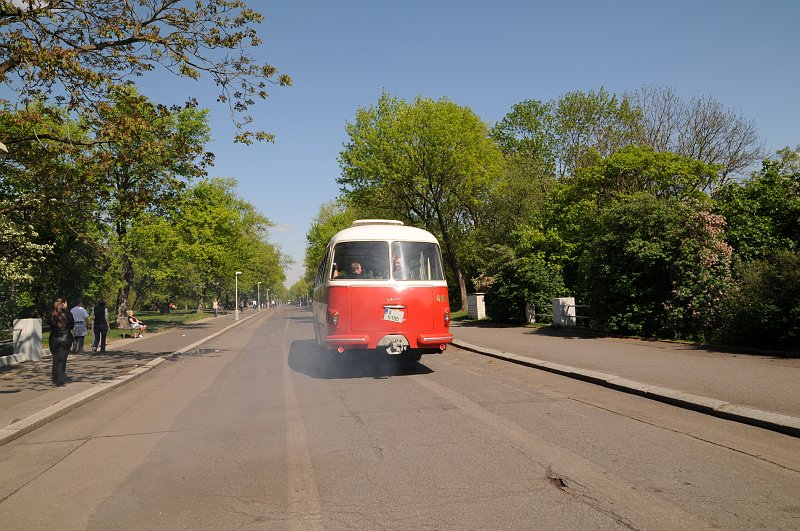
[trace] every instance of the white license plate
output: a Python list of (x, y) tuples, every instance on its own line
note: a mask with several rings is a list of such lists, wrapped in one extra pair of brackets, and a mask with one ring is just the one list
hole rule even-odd
[(385, 308), (384, 313), (384, 320), (400, 323), (402, 323), (404, 319), (404, 312), (401, 310), (389, 308)]

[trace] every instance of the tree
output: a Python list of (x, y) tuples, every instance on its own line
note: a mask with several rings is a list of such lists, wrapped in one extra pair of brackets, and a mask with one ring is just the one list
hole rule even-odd
[(243, 295), (260, 281), (264, 288), (281, 285), (285, 279), (284, 272), (287, 260), (278, 249), (267, 241), (267, 231), (273, 224), (250, 204), (235, 193), (236, 182), (232, 179), (211, 179), (199, 181), (183, 192), (170, 210), (164, 216), (146, 213), (131, 227), (128, 237), (134, 246), (133, 263), (136, 274), (132, 284), (138, 299), (161, 304), (176, 297), (193, 302), (200, 311), (213, 296), (223, 300), (230, 300), (234, 291), (235, 271), (243, 271), (239, 281), (240, 291)]
[(800, 252), (778, 248), (773, 251), (768, 259), (757, 259), (736, 262), (734, 271), (736, 278), (736, 289), (729, 292), (725, 298), (723, 305), (729, 317), (725, 327), (716, 335), (718, 339), (728, 344), (749, 345), (759, 348), (791, 349), (796, 352), (800, 349)]
[(97, 293), (108, 262), (101, 245), (106, 233), (102, 221), (97, 217), (98, 195), (95, 191), (96, 182), (91, 174), (82, 171), (88, 156), (87, 148), (81, 144), (90, 134), (85, 122), (71, 120), (64, 111), (36, 102), (29, 110), (0, 114), (0, 130), (12, 135), (23, 136), (38, 131), (76, 140), (72, 145), (42, 138), (36, 141), (16, 144), (0, 167), (0, 250), (2, 265), (0, 269), (0, 289), (9, 303), (3, 306), (8, 312), (4, 317), (41, 314), (51, 305), (54, 294), (61, 293), (72, 299), (77, 296), (92, 296)]
[(324, 255), (327, 245), (332, 237), (339, 231), (351, 226), (352, 222), (360, 217), (354, 208), (341, 201), (333, 201), (321, 205), (316, 216), (312, 222), (306, 235), (306, 246), (304, 263), (305, 267), (304, 279), (309, 285), (313, 285), (318, 267)]
[[(256, 61), (248, 51), (262, 44), (255, 27), (265, 18), (240, 0), (156, 0), (114, 1), (74, 0), (68, 3), (53, 0), (35, 1), (1, 0), (0, 5), (0, 81), (20, 96), (25, 104), (31, 99), (46, 98), (85, 114), (93, 114), (93, 105), (107, 99), (106, 94), (125, 81), (139, 76), (160, 66), (173, 74), (194, 80), (208, 74), (220, 91), (218, 101), (228, 104), (232, 115), (242, 114), (242, 118), (235, 121), (238, 131), (236, 141), (247, 143), (257, 140), (271, 140), (273, 135), (244, 129), (252, 120), (247, 113), (256, 100), (267, 98), (266, 84), (291, 85), (291, 78), (270, 65)], [(7, 145), (30, 138), (24, 136), (4, 139)]]
[(672, 88), (660, 88), (644, 87), (630, 97), (642, 115), (643, 137), (642, 142), (661, 152), (672, 152), (720, 167), (721, 183), (727, 182), (729, 176), (745, 170), (763, 157), (763, 151), (754, 122), (740, 114), (725, 108), (710, 96), (692, 98), (688, 103), (680, 99)]
[(202, 151), (209, 134), (205, 111), (196, 110), (193, 106), (168, 108), (156, 105), (137, 93), (133, 87), (121, 87), (113, 92), (113, 103), (99, 105), (99, 117), (92, 127), (96, 132), (96, 143), (93, 160), (84, 166), (84, 171), (93, 174), (99, 183), (97, 193), (101, 196), (106, 215), (114, 228), (124, 283), (117, 293), (117, 310), (120, 315), (125, 311), (135, 276), (133, 256), (136, 252), (137, 241), (128, 237), (129, 229), (147, 213), (164, 213), (172, 207), (189, 180), (205, 175), (205, 168), (211, 161), (211, 155)]
[(721, 302), (732, 287), (731, 263), (732, 249), (724, 241), (724, 218), (709, 213), (700, 202), (685, 202), (674, 197), (658, 198), (645, 192), (614, 199), (601, 208), (596, 229), (580, 258), (579, 276), (581, 291), (586, 296), (593, 317), (600, 326), (615, 332), (648, 336), (693, 339), (703, 339), (713, 336), (724, 318)]
[(511, 246), (494, 245), (489, 248), (481, 274), (474, 281), (478, 290), (486, 292), (486, 306), (489, 315), (494, 321), (524, 323), (526, 318), (526, 304), (532, 304), (538, 308), (549, 306), (554, 297), (565, 295), (566, 290), (560, 265), (554, 260), (545, 235), (539, 230), (527, 225), (512, 233)]
[(660, 197), (690, 198), (703, 199), (707, 198), (704, 191), (719, 181), (718, 167), (713, 166), (687, 157), (668, 152), (657, 152), (652, 147), (631, 145), (623, 148), (599, 161), (593, 166), (582, 169), (568, 184), (578, 194), (588, 197), (612, 198), (616, 196), (644, 192)]
[(617, 97), (602, 88), (596, 92), (570, 92), (551, 104), (556, 138), (556, 149), (557, 171), (559, 176), (575, 175), (578, 169), (592, 165), (601, 157), (605, 157), (626, 146), (637, 143), (640, 136), (640, 115), (627, 96)]
[(383, 93), (376, 106), (357, 110), (355, 122), (347, 124), (346, 129), (349, 139), (339, 157), (342, 175), (337, 181), (342, 187), (343, 196), (356, 207), (388, 217), (396, 217), (412, 225), (421, 226), (438, 237), (443, 247), (444, 259), (459, 286), (462, 309), (466, 310), (466, 283), (459, 254), (469, 235), (479, 221), (480, 212), (488, 187), (500, 170), (501, 154), (490, 137), (486, 124), (468, 108), (462, 107), (446, 99), (436, 100), (418, 98), (411, 104)]
[(716, 211), (726, 218), (728, 225), (728, 240), (742, 260), (767, 259), (778, 249), (800, 250), (800, 146), (794, 150), (788, 148), (778, 151), (777, 157), (763, 161), (761, 170), (742, 183), (730, 182), (715, 192)]

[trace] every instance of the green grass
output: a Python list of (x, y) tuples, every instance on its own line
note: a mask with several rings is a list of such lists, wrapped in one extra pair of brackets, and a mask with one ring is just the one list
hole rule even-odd
[(469, 320), (468, 313), (467, 311), (463, 311), (459, 310), (460, 311), (451, 311), (451, 312), (450, 316), (452, 321), (464, 321)]

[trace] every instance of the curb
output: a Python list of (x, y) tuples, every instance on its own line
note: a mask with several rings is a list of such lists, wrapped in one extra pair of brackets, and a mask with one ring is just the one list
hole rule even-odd
[(148, 372), (169, 359), (191, 350), (249, 319), (257, 316), (259, 314), (253, 314), (230, 325), (204, 338), (165, 356), (157, 357), (146, 364), (131, 370), (126, 374), (106, 383), (97, 384), (86, 390), (58, 402), (38, 412), (16, 421), (0, 429), (0, 446), (31, 432), (57, 418), (62, 416), (82, 405), (111, 391), (131, 381)]
[(729, 420), (747, 424), (796, 437), (800, 437), (800, 418), (790, 416), (738, 405), (716, 399), (643, 383), (596, 371), (581, 369), (475, 345), (454, 339), (452, 344), (464, 350), (584, 381), (683, 408)]

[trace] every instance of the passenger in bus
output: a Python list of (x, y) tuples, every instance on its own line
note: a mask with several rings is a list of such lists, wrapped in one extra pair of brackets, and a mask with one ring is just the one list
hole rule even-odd
[(411, 276), (409, 271), (404, 262), (401, 256), (395, 254), (393, 262), (393, 276), (395, 280), (410, 280)]
[(364, 278), (364, 273), (362, 267), (360, 263), (356, 261), (351, 263), (351, 268), (350, 272), (348, 276), (350, 278), (359, 279)]

